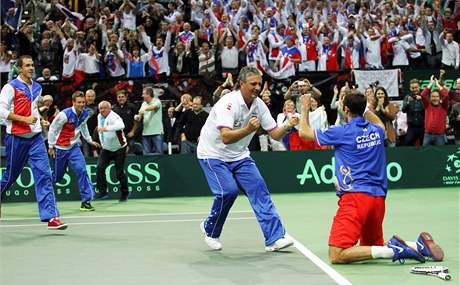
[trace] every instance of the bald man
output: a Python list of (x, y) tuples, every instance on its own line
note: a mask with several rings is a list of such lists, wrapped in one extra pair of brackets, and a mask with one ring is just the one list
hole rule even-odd
[(102, 147), (102, 150), (99, 156), (96, 172), (97, 187), (98, 191), (95, 197), (95, 200), (106, 199), (109, 197), (107, 191), (107, 185), (106, 170), (111, 161), (114, 161), (117, 179), (120, 183), (120, 187), (121, 195), (118, 202), (127, 202), (129, 194), (127, 179), (124, 169), (126, 154), (127, 141), (123, 131), (125, 126), (121, 117), (115, 112), (111, 110), (111, 104), (107, 101), (101, 101), (98, 106), (99, 111), (98, 118), (97, 130), (99, 134), (99, 140)]

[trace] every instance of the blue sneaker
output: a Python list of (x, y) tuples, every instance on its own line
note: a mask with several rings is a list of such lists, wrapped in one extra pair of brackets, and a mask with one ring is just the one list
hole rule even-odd
[(392, 261), (394, 262), (397, 260), (402, 264), (404, 264), (406, 258), (407, 259), (414, 259), (422, 263), (425, 263), (425, 259), (423, 255), (421, 254), (416, 250), (407, 245), (401, 238), (396, 235), (394, 235), (389, 241), (387, 245), (387, 247), (393, 249), (394, 253)]
[(416, 243), (417, 243), (417, 248), (418, 252), (422, 254), (424, 256), (434, 261), (442, 261), (444, 257), (444, 253), (441, 247), (435, 243), (431, 235), (427, 232), (422, 232), (419, 237)]

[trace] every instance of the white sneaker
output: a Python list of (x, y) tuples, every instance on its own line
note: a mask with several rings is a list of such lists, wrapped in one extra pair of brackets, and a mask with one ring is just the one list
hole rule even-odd
[(222, 245), (219, 238), (214, 238), (208, 237), (204, 228), (204, 222), (201, 222), (200, 224), (200, 228), (203, 233), (205, 236), (205, 241), (208, 246), (215, 250), (220, 250), (222, 249)]
[(266, 247), (266, 251), (270, 252), (275, 251), (276, 251), (292, 246), (294, 243), (294, 241), (290, 239), (284, 237), (279, 239), (273, 243), (267, 246)]

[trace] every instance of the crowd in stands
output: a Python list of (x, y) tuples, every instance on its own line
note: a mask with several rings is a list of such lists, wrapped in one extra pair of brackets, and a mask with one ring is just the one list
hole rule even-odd
[(107, 77), (128, 78), (177, 74), (197, 74), (211, 78), (217, 74), (237, 74), (239, 68), (248, 65), (256, 66), (275, 78), (284, 78), (295, 75), (296, 71), (330, 71), (346, 69), (378, 69), (409, 66), (415, 68), (425, 67), (446, 69), (459, 67), (460, 17), (460, 2), (451, 0), (372, 0), (368, 1), (342, 0), (321, 1), (315, 0), (292, 0), (288, 1), (262, 0), (194, 0), (186, 1), (140, 0), (132, 2), (128, 0), (85, 1), (34, 0), (30, 1), (15, 0), (2, 2), (2, 20), (0, 56), (0, 70), (4, 80), (12, 70), (12, 65), (17, 57), (29, 53), (35, 60), (36, 78), (50, 79), (52, 75), (62, 78), (74, 78), (76, 72), (83, 72), (87, 78)]
[[(150, 77), (158, 78), (174, 75), (200, 75), (203, 80), (211, 80), (217, 77), (227, 79), (216, 93), (215, 100), (230, 91), (235, 77), (242, 66), (255, 66), (274, 79), (295, 78), (299, 72), (330, 71), (361, 69), (413, 68), (458, 69), (460, 64), (460, 1), (446, 0), (333, 0), (329, 1), (307, 0), (178, 0), (174, 1), (154, 0), (120, 0), (82, 1), (36, 0), (28, 1), (2, 1), (0, 57), (1, 85), (15, 76), (14, 63), (20, 55), (30, 54), (34, 59), (36, 80), (40, 82), (49, 80), (68, 79), (75, 80), (109, 78), (124, 79)], [(321, 102), (321, 93), (308, 80), (295, 80), (284, 96), (286, 100), (282, 113), (276, 111), (272, 114), (279, 124), (297, 112), (295, 96), (308, 91), (313, 94), (312, 113), (320, 128), (330, 125)], [(401, 135), (401, 122), (394, 132), (390, 129), (406, 112), (390, 104), (386, 90), (375, 87), (375, 112), (380, 113), (382, 121), (388, 123), (388, 146), (394, 145)], [(193, 98), (182, 99), (176, 110), (168, 110), (168, 117), (154, 116), (156, 121), (169, 120), (171, 127), (175, 125), (172, 118), (180, 119), (182, 111), (195, 105)], [(132, 122), (128, 125), (142, 130), (151, 116), (145, 116), (150, 100), (145, 100), (132, 115)], [(307, 146), (292, 133), (282, 145), (273, 143), (272, 150), (318, 148), (311, 144)], [(344, 123), (340, 115), (340, 99), (350, 86), (334, 90), (336, 95), (330, 108), (337, 109), (337, 123)], [(460, 106), (454, 106), (454, 99), (446, 110), (446, 117), (453, 116), (453, 124), (458, 121), (451, 112), (460, 113)], [(165, 135), (165, 141), (178, 145), (181, 137), (176, 134)], [(268, 149), (270, 144), (265, 138), (262, 130), (259, 135), (262, 150)], [(144, 145), (143, 154), (162, 147), (153, 139), (148, 150)], [(422, 111), (425, 103), (419, 85), (419, 93), (410, 97), (422, 101)], [(194, 149), (197, 139), (196, 134), (191, 135), (191, 144), (187, 144), (187, 149)], [(57, 112), (52, 105), (48, 108), (49, 120)], [(456, 88), (449, 89), (458, 95), (460, 84), (457, 79)], [(201, 98), (195, 104), (201, 113)], [(264, 100), (269, 106), (271, 97), (266, 96)], [(166, 132), (166, 130), (154, 130), (155, 134)], [(134, 138), (129, 129), (125, 135)], [(410, 106), (410, 98), (403, 101)], [(433, 86), (439, 83), (433, 79)], [(267, 92), (265, 87), (262, 96)]]

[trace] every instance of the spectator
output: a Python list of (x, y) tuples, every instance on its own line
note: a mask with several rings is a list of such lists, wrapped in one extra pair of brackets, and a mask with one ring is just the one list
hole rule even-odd
[(270, 32), (268, 36), (269, 45), (268, 60), (271, 68), (274, 69), (274, 66), (279, 54), (281, 49), (284, 44), (284, 33), (286, 28), (284, 24), (280, 24), (276, 27), (275, 32)]
[(120, 15), (121, 24), (121, 28), (122, 30), (126, 29), (132, 31), (136, 31), (136, 14), (139, 7), (140, 1), (137, 1), (137, 7), (128, 0), (123, 0), (123, 4), (119, 7), (118, 11), (121, 16)]
[(0, 78), (1, 82), (7, 82), (8, 80), (8, 74), (11, 72), (12, 68), (10, 64), (11, 57), (12, 53), (10, 50), (7, 50), (7, 46), (4, 42), (0, 42), (0, 72), (1, 76)]
[(239, 47), (238, 49), (239, 44), (239, 40), (234, 40), (238, 38), (231, 25), (229, 29), (233, 35), (228, 34), (227, 29), (224, 30), (219, 40), (220, 48), (221, 67), (222, 77), (226, 78), (230, 75), (234, 75), (238, 74), (238, 69)]
[(394, 120), (394, 127), (396, 134), (396, 147), (405, 146), (406, 137), (407, 129), (407, 114), (403, 112), (400, 110), (396, 115), (395, 119)]
[[(299, 80), (293, 82), (284, 95), (284, 99), (286, 100), (291, 99), (296, 103), (296, 109), (296, 110), (300, 110), (297, 107), (301, 107), (299, 100), (300, 96), (307, 93), (313, 93), (321, 97), (322, 93), (318, 88), (317, 88), (312, 85), (308, 79), (304, 78), (300, 78)], [(294, 95), (293, 93), (294, 89), (296, 91)]]
[(208, 112), (204, 111), (202, 103), (202, 97), (198, 96), (193, 99), (192, 104), (192, 108), (185, 111), (182, 115), (179, 122), (178, 129), (181, 134), (181, 154), (195, 154), (200, 136), (201, 129), (205, 123), (208, 116)]
[(138, 111), (138, 107), (134, 103), (128, 102), (128, 98), (125, 90), (117, 90), (116, 95), (117, 102), (112, 105), (112, 110), (120, 116), (125, 126), (123, 130), (124, 134), (127, 139), (127, 145), (126, 152), (129, 153), (130, 149), (133, 144), (139, 124), (134, 118)]
[(410, 82), (410, 86), (411, 94), (406, 95), (403, 102), (402, 112), (407, 113), (407, 132), (405, 138), (404, 145), (408, 146), (412, 146), (416, 145), (417, 141), (421, 144), (423, 143), (425, 130), (424, 128), (425, 120), (425, 109), (420, 92), (420, 82), (416, 79), (412, 79)]
[(222, 85), (218, 86), (216, 90), (213, 93), (213, 99), (214, 103), (218, 101), (221, 97), (229, 93), (230, 93), (233, 88), (234, 84), (233, 81), (233, 77), (232, 73), (229, 73), (225, 81)]
[[(438, 80), (432, 74), (429, 85), (421, 92), (422, 101), (425, 108), (425, 131), (423, 143), (423, 146), (434, 145), (436, 146), (445, 145), (446, 141), (446, 125), (447, 111), (449, 103), (448, 96), (448, 91), (444, 87), (440, 85)], [(431, 88), (436, 83), (437, 90), (434, 90), (430, 92)], [(429, 92), (431, 97), (428, 97)]]
[(175, 117), (174, 116), (174, 107), (169, 107), (167, 111), (167, 116), (168, 117), (163, 120), (164, 133), (164, 142), (169, 145), (169, 144), (177, 146), (177, 149), (179, 149), (180, 143), (180, 136), (178, 128), (179, 120)]
[(65, 39), (66, 38), (61, 38), (61, 43), (64, 50), (62, 77), (64, 79), (72, 79), (74, 75), (78, 54), (78, 48), (73, 38)]
[(109, 75), (110, 77), (115, 78), (120, 78), (124, 76), (125, 74), (125, 70), (123, 66), (123, 63), (125, 63), (125, 59), (122, 51), (118, 49), (117, 45), (113, 43), (109, 45), (109, 48), (104, 58), (104, 63), (106, 63), (108, 67)]
[(450, 125), (453, 129), (454, 130), (455, 142), (456, 145), (460, 145), (460, 103), (456, 103), (452, 108), (451, 112), (449, 116), (449, 123)]
[(180, 99), (180, 103), (175, 107), (175, 117), (181, 117), (182, 113), (191, 108), (192, 108), (192, 97), (191, 95), (186, 93), (187, 94), (183, 94)]
[(360, 69), (360, 57), (359, 55), (361, 46), (361, 42), (359, 38), (355, 33), (350, 31), (347, 37), (343, 39), (340, 45), (342, 56), (343, 68), (348, 69)]
[[(381, 44), (383, 40), (386, 36), (383, 34), (377, 35), (374, 28), (370, 27), (367, 30), (366, 36), (361, 33), (359, 34), (363, 36), (361, 40), (365, 46), (365, 56), (364, 54), (366, 65), (366, 69), (383, 69), (381, 54)], [(358, 29), (363, 29), (362, 26)]]
[(130, 53), (128, 52), (125, 44), (123, 43), (122, 48), (127, 64), (127, 70), (128, 78), (145, 77), (145, 66), (147, 62), (149, 62), (152, 57), (152, 52), (150, 51), (140, 56), (140, 46), (133, 46)]
[(199, 64), (198, 69), (198, 74), (205, 77), (205, 80), (212, 80), (216, 74), (215, 65), (215, 57), (217, 46), (217, 32), (215, 29), (214, 34), (214, 41), (212, 45), (208, 42), (203, 42), (200, 48), (198, 45), (198, 40), (196, 37), (194, 41)]
[(345, 96), (349, 90), (347, 85), (346, 85), (341, 88), (340, 89), (340, 94), (338, 88), (336, 84), (334, 87), (334, 95), (331, 104), (331, 109), (337, 110), (337, 115), (336, 120), (334, 125), (345, 125), (346, 123), (345, 117), (344, 117), (342, 109), (343, 105), (343, 100)]
[(140, 121), (142, 118), (143, 126), (142, 136), (143, 151), (144, 155), (153, 153), (156, 154), (163, 154), (163, 136), (162, 113), (162, 104), (160, 100), (155, 96), (154, 91), (152, 87), (144, 87), (142, 92), (142, 96), (144, 100), (138, 113), (134, 118), (135, 120)]
[[(152, 63), (153, 61), (149, 61), (150, 73), (151, 76), (157, 76), (162, 74), (168, 76), (170, 75), (170, 69), (168, 55), (170, 49), (171, 39), (171, 32), (169, 28), (167, 31), (165, 40), (161, 37), (157, 37), (155, 46), (151, 48), (154, 60), (156, 62), (156, 66)], [(150, 50), (151, 44), (147, 43)]]
[(94, 79), (99, 78), (99, 65), (101, 58), (101, 56), (97, 50), (95, 44), (90, 44), (87, 53), (80, 53), (79, 56), (80, 60), (84, 60), (85, 74), (85, 78), (88, 79)]
[(316, 71), (316, 61), (318, 57), (318, 47), (317, 49), (318, 42), (316, 34), (316, 31), (312, 30), (313, 24), (311, 23), (306, 23), (302, 25), (302, 31), (299, 37), (301, 43), (300, 48), (302, 55), (302, 61), (299, 66), (299, 71)]
[(399, 106), (394, 103), (389, 101), (388, 93), (384, 87), (380, 86), (376, 88), (375, 93), (376, 100), (375, 100), (373, 108), (369, 107), (380, 119), (385, 127), (385, 139), (384, 141), (385, 147), (394, 147), (396, 142), (396, 134), (393, 125), (393, 121), (395, 117), (399, 110)]
[(422, 26), (426, 44), (426, 52), (429, 56), (426, 57), (426, 66), (430, 68), (441, 68), (442, 50), (442, 43), (440, 39), (440, 35), (442, 32), (442, 22), (439, 15), (438, 21), (422, 21)]
[[(328, 121), (326, 112), (324, 107), (321, 103), (319, 95), (313, 94), (311, 98), (310, 108), (308, 113), (309, 115), (309, 123), (312, 128), (325, 130), (329, 124)], [(327, 149), (327, 147), (319, 146), (316, 141), (302, 141), (302, 149), (313, 149), (318, 150), (323, 149)]]
[(339, 68), (337, 56), (338, 47), (338, 43), (341, 42), (341, 37), (340, 35), (337, 41), (332, 41), (329, 36), (325, 36), (321, 45), (319, 49), (320, 51), (318, 63), (318, 71), (337, 71)]
[(176, 45), (171, 56), (172, 60), (171, 61), (172, 74), (191, 74), (192, 72), (191, 63), (192, 59), (191, 52), (187, 51), (186, 52), (185, 45), (182, 41), (178, 41)]
[[(53, 75), (52, 74), (51, 70), (48, 68), (44, 68), (42, 71), (42, 76), (37, 78), (36, 80), (37, 82), (50, 81), (55, 81), (59, 79), (57, 76)], [(42, 82), (41, 84), (43, 84)]]
[[(443, 69), (453, 69), (458, 70), (460, 63), (460, 57), (459, 46), (457, 42), (453, 41), (453, 36), (452, 32), (447, 32), (445, 30), (440, 34), (439, 38), (442, 44), (442, 59), (441, 61)], [(445, 40), (444, 38), (445, 35)]]
[(36, 72), (38, 73), (36, 74), (42, 74), (42, 72), (45, 68), (50, 70), (52, 74), (53, 73), (58, 72), (56, 71), (63, 69), (61, 68), (56, 68), (58, 63), (57, 62), (56, 58), (57, 58), (56, 52), (57, 48), (56, 45), (54, 45), (52, 40), (46, 39), (42, 39), (41, 42), (38, 52), (37, 58), (35, 60), (35, 64), (37, 68)]
[[(89, 89), (85, 92), (85, 96), (86, 102), (85, 108), (88, 112), (89, 116), (89, 118), (87, 122), (87, 126), (90, 134), (93, 134), (97, 127), (97, 116), (99, 112), (97, 103), (95, 102), (96, 98), (96, 94), (94, 90), (90, 89)], [(98, 152), (96, 150), (92, 150), (89, 144), (88, 145), (84, 139), (82, 142), (82, 150), (85, 157), (92, 157), (92, 156), (96, 157), (98, 156)]]
[(294, 44), (296, 39), (292, 36), (285, 36), (285, 45), (282, 47), (274, 64), (274, 70), (278, 71), (283, 73), (281, 78), (288, 78), (294, 76), (296, 71), (297, 66), (301, 61), (301, 55), (299, 50)]

